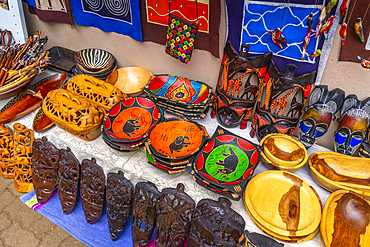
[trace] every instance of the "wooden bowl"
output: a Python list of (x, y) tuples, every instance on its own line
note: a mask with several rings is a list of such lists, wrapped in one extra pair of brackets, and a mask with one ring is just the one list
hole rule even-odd
[(263, 146), (263, 152), (261, 152), (262, 162), (268, 167), (272, 169), (284, 170), (286, 171), (293, 172), (299, 169), (306, 163), (308, 158), (308, 154), (306, 149), (302, 143), (290, 136), (283, 134), (278, 133), (274, 133), (266, 136), (260, 141), (260, 146)]
[(321, 201), (317, 193), (312, 186), (298, 176), (289, 172), (272, 170), (258, 174), (249, 181), (243, 194), (243, 200), (248, 212), (257, 225), (262, 225), (264, 229), (270, 231), (272, 235), (288, 237), (296, 241), (300, 238), (308, 238), (308, 236), (312, 236), (319, 226), (321, 218)]
[(21, 92), (25, 87), (26, 87), (35, 79), (36, 75), (35, 76), (19, 85), (8, 90), (0, 93), (0, 100), (6, 99), (14, 96)]
[(92, 48), (93, 49), (86, 49), (78, 51), (75, 56), (75, 59), (77, 63), (87, 70), (93, 72), (99, 71), (106, 68), (110, 68), (115, 62), (115, 60), (114, 56), (110, 53), (106, 51), (100, 49), (96, 49)]
[(335, 191), (339, 189), (351, 190), (370, 198), (370, 158), (354, 157), (334, 152), (323, 151), (311, 154), (308, 161), (312, 176), (317, 183), (324, 188), (330, 191)]
[(141, 93), (144, 87), (149, 81), (153, 75), (149, 70), (139, 67), (134, 66), (130, 67), (124, 67), (116, 70), (111, 73), (105, 81), (114, 85), (129, 96), (133, 97), (139, 93)]
[(370, 246), (370, 202), (362, 196), (354, 192), (346, 190), (337, 190), (329, 196), (325, 204), (322, 215), (322, 220), (320, 230), (321, 237), (326, 246), (327, 247), (341, 246), (352, 247), (365, 247)]

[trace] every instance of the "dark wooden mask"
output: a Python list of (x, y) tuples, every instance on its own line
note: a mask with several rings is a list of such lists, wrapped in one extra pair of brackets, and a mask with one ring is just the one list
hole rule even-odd
[(72, 152), (68, 146), (67, 149), (61, 149), (59, 153), (60, 155), (59, 161), (58, 176), (58, 193), (62, 208), (64, 214), (69, 214), (73, 209), (75, 205), (77, 196), (80, 176), (80, 165), (78, 160)]
[(294, 76), (297, 67), (293, 64), (288, 64), (285, 73), (279, 70), (273, 60), (271, 60), (266, 74), (263, 80), (259, 80), (259, 90), (257, 99), (255, 112), (252, 123), (251, 138), (256, 134), (259, 141), (268, 134), (273, 133), (280, 133), (290, 135), (292, 135), (303, 110), (306, 101), (308, 97), (315, 79), (316, 71), (309, 72), (298, 76)]
[(46, 202), (51, 196), (54, 190), (56, 184), (58, 172), (59, 156), (59, 149), (49, 142), (46, 137), (42, 137), (42, 139), (35, 139), (33, 144), (32, 151), (32, 172), (33, 184), (37, 199), (38, 202), (42, 204)]
[(202, 199), (198, 204), (193, 214), (190, 233), (189, 246), (209, 247), (214, 246), (233, 247), (237, 246), (240, 237), (244, 230), (245, 222), (243, 218), (231, 208), (230, 209), (231, 203), (227, 198), (221, 197), (216, 201), (209, 199)]
[(155, 238), (157, 247), (165, 247), (176, 246), (180, 247), (184, 246), (185, 241), (189, 230), (192, 217), (195, 207), (195, 203), (193, 199), (188, 195), (184, 191), (184, 186), (182, 183), (178, 183), (177, 188), (167, 188), (163, 189), (160, 197), (159, 202), (157, 213), (157, 220)]
[(254, 105), (256, 101), (259, 86), (251, 84), (251, 79), (253, 75), (262, 80), (272, 56), (272, 52), (267, 53), (257, 57), (247, 58), (250, 47), (247, 45), (242, 45), (239, 54), (228, 40), (225, 48), (216, 89), (211, 117), (217, 116), (217, 118), (221, 125), (228, 127), (235, 127), (240, 125), (240, 129), (245, 129), (247, 125), (247, 121), (250, 119)]
[(156, 224), (156, 213), (158, 201), (159, 201), (160, 193), (157, 188), (153, 183), (147, 182), (140, 182), (136, 184), (135, 189), (133, 206), (132, 215), (132, 239), (134, 247), (143, 247), (148, 245), (154, 231)]
[(122, 235), (130, 210), (132, 197), (133, 196), (134, 188), (130, 181), (125, 178), (123, 171), (118, 171), (118, 173), (110, 173), (107, 175), (106, 194), (107, 211), (108, 219), (108, 225), (111, 239), (114, 241), (118, 240)]
[(85, 159), (82, 162), (81, 169), (80, 192), (81, 197), (82, 205), (87, 223), (93, 224), (97, 222), (102, 214), (104, 198), (105, 184), (105, 175), (103, 169), (97, 164), (95, 158), (91, 158), (91, 160)]

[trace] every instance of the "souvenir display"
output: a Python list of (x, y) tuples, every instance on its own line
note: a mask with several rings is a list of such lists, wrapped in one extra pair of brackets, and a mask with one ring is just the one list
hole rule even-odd
[(276, 133), (265, 136), (261, 141), (259, 145), (263, 147), (263, 151), (261, 153), (261, 160), (268, 168), (287, 171), (294, 172), (301, 168), (307, 162), (308, 158), (308, 154), (306, 149), (302, 143), (290, 136), (284, 134)]
[(75, 205), (78, 191), (78, 187), (80, 179), (80, 164), (78, 160), (72, 152), (68, 146), (67, 149), (61, 149), (59, 153), (60, 155), (59, 159), (58, 176), (58, 191), (59, 199), (61, 203), (63, 213), (67, 214), (71, 213)]
[(55, 145), (48, 141), (46, 137), (42, 137), (42, 139), (35, 139), (33, 143), (32, 150), (32, 175), (33, 185), (36, 195), (37, 201), (42, 204), (46, 203), (51, 196), (54, 190), (57, 180), (58, 175), (59, 153), (59, 149)]
[(32, 169), (32, 164), (31, 160), (32, 156), (32, 147), (34, 139), (34, 134), (33, 130), (27, 129), (26, 126), (22, 125), (18, 123), (14, 123), (13, 127), (14, 133), (13, 131), (14, 143), (14, 155), (15, 159), (14, 164), (14, 186), (17, 191), (22, 192), (29, 192), (33, 190)]
[(0, 126), (0, 155), (1, 153), (0, 160), (0, 175), (5, 178), (14, 178), (14, 164), (15, 160), (14, 153), (14, 142), (11, 130), (7, 129), (2, 123)]
[(105, 80), (109, 74), (117, 68), (116, 64), (116, 60), (112, 54), (104, 50), (96, 49), (90, 48), (92, 49), (86, 49), (78, 51), (73, 58), (76, 62), (76, 66), (73, 70), (74, 75), (80, 75), (82, 74), (92, 76), (99, 79)]
[(337, 190), (329, 196), (325, 204), (322, 215), (322, 220), (320, 230), (321, 239), (322, 239), (326, 247), (343, 246), (364, 247), (369, 246), (370, 240), (370, 202), (362, 196), (354, 192), (346, 190)]
[(212, 88), (204, 83), (201, 82), (164, 74), (164, 75), (153, 76), (149, 82), (144, 88), (144, 91), (161, 107), (165, 110), (175, 115), (187, 117), (189, 119), (201, 119), (205, 117), (213, 102), (213, 97)]
[(135, 185), (134, 200), (133, 199), (132, 213), (132, 239), (134, 247), (144, 247), (148, 245), (153, 233), (156, 226), (156, 222), (157, 206), (159, 201), (160, 193), (157, 188), (153, 183), (147, 182), (140, 182)]
[(28, 87), (26, 89), (11, 100), (0, 110), (0, 123), (8, 123), (16, 120), (22, 118), (41, 106), (43, 98), (51, 91), (58, 88), (66, 80), (67, 74), (63, 73), (62, 74), (58, 74), (47, 77)]
[(284, 244), (278, 243), (277, 241), (262, 234), (256, 233), (253, 232), (253, 233), (248, 232), (248, 230), (245, 230), (243, 235), (241, 237), (239, 243), (240, 247), (284, 247)]
[(141, 95), (144, 92), (142, 91), (144, 87), (149, 81), (153, 75), (150, 71), (144, 68), (139, 67), (135, 66), (127, 67), (120, 68), (114, 71), (107, 77), (106, 82), (111, 84), (115, 86), (130, 97)]
[[(327, 33), (332, 26), (333, 24), (333, 19), (337, 17), (334, 14), (332, 17), (331, 15), (322, 26), (320, 30), (318, 35), (321, 35), (319, 34), (324, 33), (325, 38), (327, 41), (328, 37)], [(317, 36), (316, 37), (317, 39)]]
[(289, 172), (272, 170), (263, 172), (253, 177), (247, 185), (243, 195), (244, 204), (249, 214), (258, 227), (266, 233), (274, 238), (282, 241), (294, 243), (306, 241), (315, 236), (319, 229), (319, 225), (321, 220), (321, 211), (322, 207), (320, 199), (317, 193), (312, 186), (298, 176)]
[(225, 198), (221, 197), (216, 201), (209, 199), (203, 199), (199, 201), (192, 217), (189, 241), (189, 246), (216, 246), (233, 247), (237, 246), (239, 238), (243, 232), (245, 227), (245, 221), (240, 215), (231, 208), (231, 202)]
[(66, 85), (65, 89), (87, 99), (93, 103), (103, 108), (107, 111), (109, 110), (116, 104), (120, 101), (127, 98), (127, 96), (114, 86), (110, 84), (100, 80), (92, 76), (86, 75), (77, 75), (72, 77)]
[(327, 86), (318, 85), (314, 88), (311, 93), (308, 100), (308, 107), (306, 107), (302, 117), (299, 123), (299, 129), (298, 136), (300, 141), (307, 149), (317, 142), (317, 140), (325, 134), (329, 128), (331, 122), (335, 117), (336, 112), (338, 112), (342, 105), (344, 100), (345, 95), (344, 91), (337, 88), (329, 92)]
[(353, 157), (339, 153), (324, 151), (311, 154), (308, 160), (309, 167), (311, 171), (311, 175), (317, 184), (330, 191), (341, 189), (351, 190), (366, 196), (370, 196), (370, 183), (367, 178), (370, 177), (370, 162), (369, 158)]
[(217, 116), (218, 121), (225, 127), (235, 127), (240, 125), (241, 130), (247, 128), (247, 122), (250, 118), (255, 104), (258, 91), (257, 85), (252, 85), (250, 81), (251, 77), (255, 75), (261, 80), (262, 80), (272, 56), (272, 52), (267, 53), (257, 57), (247, 58), (250, 47), (242, 44), (239, 55), (229, 40), (226, 44), (223, 58), (217, 83), (212, 112), (211, 117)]
[(164, 188), (161, 193), (158, 203), (157, 218), (155, 235), (156, 247), (184, 246), (185, 241), (187, 237), (196, 203), (189, 195), (184, 192), (185, 187), (182, 183), (178, 183), (177, 188)]
[(100, 134), (100, 126), (103, 120), (105, 113), (104, 109), (77, 95), (63, 89), (58, 89), (50, 92), (46, 97), (43, 102), (42, 108), (46, 115), (48, 117), (55, 122), (57, 126), (70, 133), (86, 141), (90, 141), (96, 139)]
[(73, 68), (76, 66), (76, 62), (74, 59), (76, 52), (66, 48), (58, 46), (54, 46), (48, 50), (50, 58), (50, 63), (48, 66), (49, 70), (50, 69), (67, 73), (72, 73)]
[(119, 102), (108, 111), (102, 126), (102, 136), (104, 141), (111, 147), (120, 151), (131, 151), (136, 150), (147, 140), (148, 132), (163, 120), (164, 116), (163, 112), (153, 101), (148, 98), (140, 97), (133, 97)]
[[(259, 80), (259, 90), (254, 117), (252, 124), (252, 129), (250, 133), (252, 138), (256, 134), (259, 141), (268, 134), (273, 133), (280, 133), (290, 135), (292, 135), (299, 119), (303, 111), (303, 109), (315, 78), (316, 72), (314, 71), (297, 76), (294, 76), (297, 68), (294, 64), (289, 64), (286, 69), (286, 73), (280, 71), (273, 60), (271, 60), (266, 74), (263, 80)], [(288, 110), (285, 108), (288, 106)]]
[(194, 179), (198, 179), (209, 186), (213, 184), (213, 190), (218, 187), (222, 191), (236, 194), (233, 199), (239, 199), (247, 183), (252, 176), (254, 171), (260, 160), (260, 153), (261, 147), (252, 143), (245, 139), (237, 136), (219, 126), (218, 126), (213, 136), (197, 155), (191, 164), (187, 165), (185, 169), (193, 175)]
[(95, 158), (91, 158), (91, 160), (85, 159), (82, 161), (81, 170), (80, 189), (80, 193), (82, 205), (87, 223), (92, 224), (96, 223), (99, 219), (102, 213), (103, 207), (105, 187), (105, 177), (103, 169), (97, 164)]
[(351, 94), (346, 97), (343, 103), (340, 113), (341, 117), (338, 120), (339, 123), (337, 129), (334, 133), (334, 137), (335, 151), (341, 153), (348, 155), (354, 155), (359, 148), (364, 139), (369, 126), (370, 106), (370, 97), (362, 101), (359, 101), (356, 95)]
[(282, 49), (283, 49), (283, 47), (281, 43), (285, 44), (285, 46), (288, 46), (287, 42), (285, 38), (282, 33), (281, 29), (279, 28), (277, 28), (274, 30), (267, 31), (272, 35), (272, 41), (276, 44)]
[(106, 192), (107, 213), (108, 221), (108, 225), (111, 239), (114, 241), (118, 240), (121, 237), (130, 211), (132, 197), (133, 199), (134, 188), (130, 181), (125, 178), (122, 171), (118, 171), (117, 173), (112, 172), (107, 175)]

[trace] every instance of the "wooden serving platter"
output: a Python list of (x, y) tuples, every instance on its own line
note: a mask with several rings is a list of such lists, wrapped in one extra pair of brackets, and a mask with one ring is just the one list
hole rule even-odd
[(275, 234), (291, 238), (295, 238), (304, 237), (309, 235), (316, 231), (319, 226), (321, 218), (321, 201), (317, 193), (312, 186), (298, 176), (289, 172), (272, 170), (258, 174), (249, 181), (243, 194), (243, 200), (248, 212), (256, 224), (262, 225), (266, 229)]

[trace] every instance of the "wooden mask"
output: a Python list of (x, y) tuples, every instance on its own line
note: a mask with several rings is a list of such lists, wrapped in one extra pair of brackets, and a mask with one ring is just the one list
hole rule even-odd
[(132, 196), (133, 196), (134, 188), (130, 181), (125, 178), (123, 171), (118, 171), (118, 173), (110, 173), (107, 175), (106, 196), (107, 209), (108, 221), (108, 225), (111, 239), (114, 241), (118, 240), (121, 236), (127, 220), (130, 211)]
[(71, 213), (75, 205), (78, 191), (78, 187), (80, 176), (80, 165), (78, 160), (72, 152), (68, 146), (67, 149), (61, 149), (59, 153), (60, 155), (59, 161), (58, 176), (58, 193), (62, 208), (64, 214), (67, 214)]
[(341, 115), (337, 129), (334, 133), (335, 151), (341, 153), (348, 155), (354, 155), (358, 149), (365, 138), (366, 132), (368, 131), (370, 111), (370, 98), (368, 98), (363, 101), (359, 101), (356, 95), (351, 94), (346, 97), (343, 103), (341, 110)]
[[(266, 134), (277, 133), (292, 135), (296, 126), (300, 116), (303, 112), (303, 108), (308, 97), (316, 75), (315, 71), (310, 72), (299, 76), (294, 76), (297, 67), (293, 64), (288, 64), (285, 74), (278, 69), (273, 60), (271, 60), (266, 74), (263, 80), (259, 80), (259, 89), (254, 117), (252, 123), (252, 129), (250, 133), (252, 138), (257, 133), (257, 138), (260, 142)], [(292, 100), (287, 99), (292, 94)]]
[(184, 246), (185, 241), (189, 230), (192, 217), (195, 207), (195, 203), (193, 199), (188, 195), (184, 191), (184, 186), (182, 183), (178, 183), (177, 188), (167, 188), (163, 189), (160, 197), (159, 202), (157, 213), (157, 220), (155, 236), (156, 242), (156, 247), (165, 247), (176, 246), (180, 247)]
[(235, 127), (240, 125), (240, 129), (245, 129), (252, 113), (258, 92), (258, 85), (252, 85), (250, 81), (253, 75), (257, 76), (259, 80), (263, 80), (264, 75), (272, 56), (272, 52), (267, 53), (257, 57), (247, 58), (250, 47), (247, 45), (242, 45), (238, 54), (230, 41), (227, 41), (222, 61), (215, 93), (213, 107), (211, 115), (212, 118), (216, 116), (221, 125), (228, 127)]
[(149, 182), (140, 182), (136, 184), (135, 189), (133, 206), (132, 215), (132, 239), (134, 247), (143, 247), (148, 245), (155, 228), (156, 224), (156, 213), (158, 201), (159, 201), (160, 193), (157, 188), (153, 183)]
[(0, 127), (0, 173), (2, 177), (7, 178), (14, 178), (14, 143), (12, 133), (9, 129), (4, 126), (6, 125), (1, 124)]
[(59, 156), (59, 149), (55, 145), (48, 141), (45, 136), (40, 139), (36, 139), (33, 144), (32, 151), (32, 173), (33, 185), (36, 195), (37, 201), (42, 204), (46, 203), (51, 196), (54, 190), (56, 184), (58, 172)]
[(343, 103), (345, 95), (344, 91), (337, 88), (331, 91), (328, 91), (327, 86), (316, 86), (311, 93), (308, 100), (308, 106), (305, 110), (301, 119), (299, 122), (299, 130), (298, 135), (301, 142), (307, 149), (311, 147), (322, 136), (326, 133), (330, 125), (332, 119), (334, 119), (336, 113), (341, 107)]
[(221, 197), (216, 201), (209, 199), (202, 199), (198, 204), (195, 210), (192, 218), (189, 242), (189, 246), (209, 247), (214, 246), (232, 247), (237, 246), (240, 237), (244, 230), (245, 222), (243, 218), (231, 208), (230, 209), (231, 203), (227, 198)]
[(105, 185), (105, 177), (103, 169), (97, 164), (95, 158), (91, 158), (91, 160), (85, 159), (82, 162), (81, 169), (80, 192), (81, 197), (82, 205), (87, 223), (93, 224), (97, 222), (101, 215), (103, 208), (104, 197)]
[(14, 123), (13, 127), (14, 133), (14, 155), (15, 159), (14, 172), (14, 186), (17, 191), (22, 192), (29, 192), (33, 190), (32, 169), (32, 161), (31, 163), (32, 155), (32, 147), (34, 139), (34, 134), (33, 130), (27, 129), (25, 126), (18, 123)]

